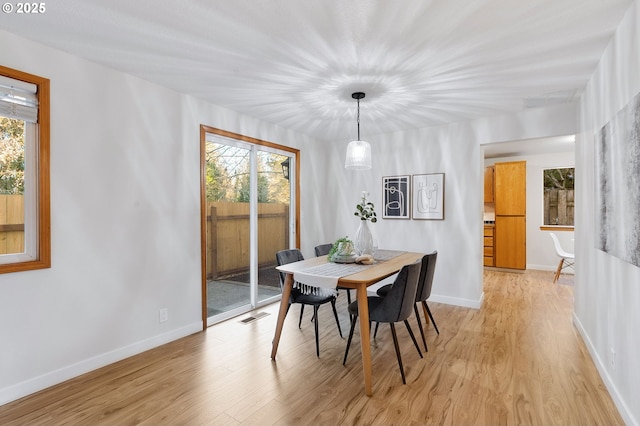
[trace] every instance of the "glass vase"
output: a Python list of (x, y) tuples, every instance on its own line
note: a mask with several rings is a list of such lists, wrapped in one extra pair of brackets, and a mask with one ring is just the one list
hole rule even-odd
[(365, 254), (373, 254), (373, 240), (371, 232), (368, 226), (368, 220), (361, 220), (354, 241), (355, 251), (358, 256)]

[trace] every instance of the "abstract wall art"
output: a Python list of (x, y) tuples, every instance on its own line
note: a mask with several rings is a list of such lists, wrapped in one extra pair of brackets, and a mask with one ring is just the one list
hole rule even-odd
[(413, 189), (412, 215), (413, 219), (427, 219), (444, 220), (444, 173), (435, 173), (433, 174), (427, 174), (413, 175), (412, 187)]
[(409, 190), (410, 184), (410, 175), (405, 175), (403, 176), (397, 176), (383, 177), (383, 211), (382, 217), (386, 219), (410, 219), (410, 194)]
[(630, 103), (617, 114), (596, 135), (596, 178), (595, 217), (597, 248), (640, 268), (640, 94), (637, 94)]

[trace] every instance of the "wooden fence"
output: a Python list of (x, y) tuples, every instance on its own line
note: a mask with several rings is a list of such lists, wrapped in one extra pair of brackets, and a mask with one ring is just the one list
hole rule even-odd
[[(207, 278), (211, 279), (249, 272), (250, 253), (249, 228), (249, 203), (212, 202), (207, 204), (207, 227), (206, 262)], [(275, 265), (275, 253), (288, 247), (289, 235), (289, 205), (270, 203), (259, 203), (258, 208), (258, 261), (259, 267), (263, 267)]]
[(557, 225), (574, 226), (574, 189), (546, 189), (544, 192), (544, 225)]
[(24, 199), (23, 195), (0, 195), (0, 254), (20, 253), (24, 251)]
[[(236, 203), (214, 202), (207, 205), (208, 214), (207, 219), (207, 275), (208, 279), (249, 272), (249, 203)], [(258, 207), (258, 262), (260, 267), (275, 265), (275, 253), (288, 247), (289, 235), (289, 205), (266, 203), (260, 203)], [(20, 253), (24, 251), (24, 199), (22, 195), (0, 195), (0, 254)]]

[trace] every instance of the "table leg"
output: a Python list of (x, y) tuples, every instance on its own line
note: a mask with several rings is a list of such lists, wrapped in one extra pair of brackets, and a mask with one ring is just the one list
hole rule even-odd
[(422, 304), (424, 319), (425, 317), (425, 328), (429, 325), (430, 319), (428, 315), (428, 313), (426, 307), (424, 303), (420, 303)]
[(367, 289), (365, 284), (359, 284), (356, 290), (357, 294), (358, 308), (360, 325), (361, 347), (365, 393), (368, 397), (372, 395), (372, 372), (370, 346), (370, 335), (369, 318), (367, 294)]
[(282, 295), (275, 333), (272, 345), (271, 359), (275, 360), (280, 338), (285, 318), (287, 314), (291, 292), (293, 285), (293, 274), (286, 274), (286, 276), (282, 291)]

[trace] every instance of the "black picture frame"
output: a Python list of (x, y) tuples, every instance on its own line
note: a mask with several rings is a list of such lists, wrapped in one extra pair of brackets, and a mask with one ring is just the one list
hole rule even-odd
[(410, 175), (400, 175), (398, 176), (387, 176), (382, 178), (382, 198), (383, 202), (382, 209), (382, 219), (410, 219), (411, 209), (410, 187), (411, 183)]

